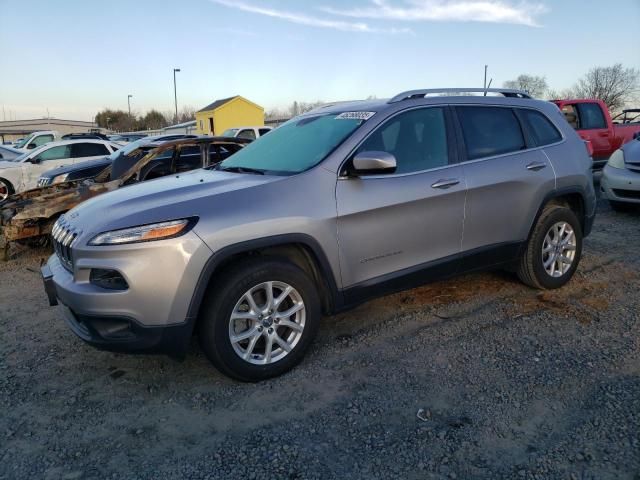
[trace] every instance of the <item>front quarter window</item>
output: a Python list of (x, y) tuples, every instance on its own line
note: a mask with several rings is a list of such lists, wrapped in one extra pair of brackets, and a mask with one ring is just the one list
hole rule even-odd
[(257, 142), (250, 144), (220, 164), (218, 168), (222, 170), (231, 169), (239, 169), (258, 170), (266, 173), (283, 175), (299, 173), (308, 170), (322, 161), (368, 119), (372, 116), (373, 112), (348, 112), (351, 114), (330, 114), (299, 117), (291, 120), (262, 138)]

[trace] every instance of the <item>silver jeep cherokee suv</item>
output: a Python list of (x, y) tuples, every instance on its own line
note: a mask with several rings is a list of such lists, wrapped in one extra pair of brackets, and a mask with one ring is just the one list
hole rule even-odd
[(371, 298), (473, 270), (498, 267), (515, 270), (522, 281), (535, 288), (558, 288), (570, 280), (579, 263), (583, 238), (591, 231), (596, 203), (589, 156), (584, 144), (554, 104), (530, 99), (525, 92), (493, 89), (483, 96), (456, 96), (462, 89), (408, 91), (388, 100), (342, 103), (321, 108), (295, 118), (216, 166), (124, 188), (85, 202), (59, 219), (52, 234), (55, 252), (42, 271), (51, 304), (62, 303), (69, 327), (87, 343), (110, 350), (156, 350), (183, 356), (194, 331), (210, 361), (225, 374), (244, 381), (255, 381), (281, 374), (299, 362), (317, 332), (321, 316), (344, 310)]

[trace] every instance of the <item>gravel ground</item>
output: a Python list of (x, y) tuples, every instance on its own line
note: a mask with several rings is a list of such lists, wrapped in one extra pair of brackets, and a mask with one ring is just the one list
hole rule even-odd
[(235, 478), (572, 479), (640, 479), (640, 212), (614, 213), (603, 203), (592, 235), (586, 240), (583, 260), (574, 281), (561, 290), (541, 293), (525, 287), (505, 273), (475, 274), (386, 297), (324, 321), (320, 335), (303, 363), (288, 375), (260, 384), (240, 384), (225, 378), (210, 366), (194, 340), (188, 359), (181, 363), (161, 356), (127, 356), (98, 351), (83, 344), (66, 328), (57, 310), (48, 307), (37, 270), (44, 251), (32, 251), (0, 267), (0, 479), (96, 479)]

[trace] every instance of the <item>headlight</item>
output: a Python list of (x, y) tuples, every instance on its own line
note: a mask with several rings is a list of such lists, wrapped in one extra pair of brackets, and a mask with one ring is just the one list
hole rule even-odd
[(145, 225), (101, 233), (94, 237), (88, 244), (94, 246), (107, 245), (115, 245), (135, 243), (174, 238), (182, 235), (188, 232), (195, 224), (198, 219), (192, 218), (184, 219)]
[(622, 150), (618, 148), (611, 156), (608, 161), (608, 165), (613, 168), (619, 169), (623, 169), (627, 167), (625, 167), (624, 154)]
[(56, 176), (51, 183), (52, 185), (62, 183), (66, 181), (69, 175), (70, 174), (65, 174), (57, 176)]

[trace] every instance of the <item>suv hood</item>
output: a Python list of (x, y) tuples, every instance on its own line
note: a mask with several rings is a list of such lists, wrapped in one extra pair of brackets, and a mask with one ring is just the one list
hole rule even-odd
[(66, 219), (85, 234), (92, 236), (100, 232), (169, 220), (201, 215), (222, 207), (214, 197), (220, 197), (242, 189), (256, 188), (269, 183), (286, 179), (288, 177), (233, 173), (200, 169), (189, 173), (174, 175), (121, 188), (86, 201), (65, 214)]

